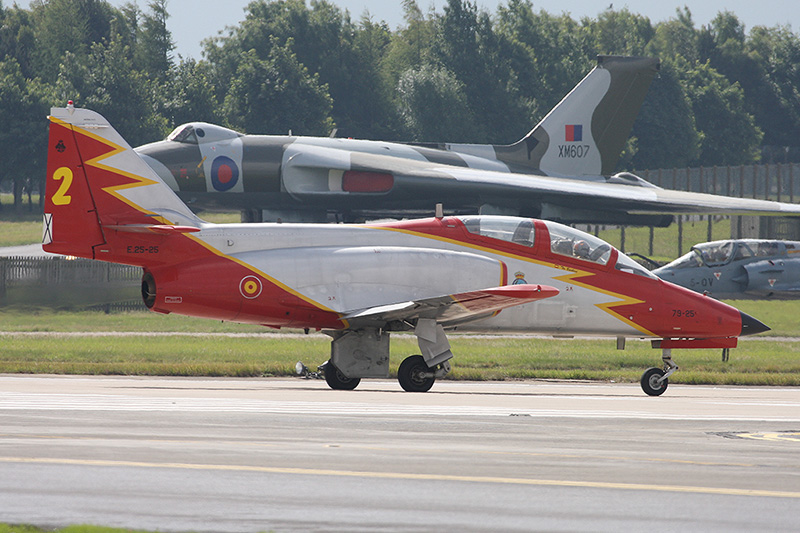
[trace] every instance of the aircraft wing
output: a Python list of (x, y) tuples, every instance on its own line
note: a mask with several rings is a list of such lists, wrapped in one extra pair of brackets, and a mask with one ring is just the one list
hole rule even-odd
[(383, 324), (396, 321), (408, 321), (420, 318), (434, 319), (440, 323), (462, 323), (486, 317), (505, 308), (555, 296), (559, 293), (559, 289), (544, 285), (520, 284), (522, 285), (511, 285), (421, 299), (374, 307), (349, 313), (342, 318), (348, 321), (351, 326), (358, 325)]
[[(602, 219), (613, 223), (615, 213), (623, 224), (626, 217), (684, 214), (723, 214), (800, 216), (800, 205), (771, 201), (662, 189), (631, 175), (631, 185), (623, 184), (624, 178), (614, 177), (612, 182), (601, 176), (564, 177), (500, 171), (426, 160), (401, 158), (392, 155), (339, 150), (321, 146), (291, 146), (288, 151), (298, 150), (289, 156), (283, 171), (283, 184), (287, 192), (301, 202), (316, 203), (349, 197), (353, 202), (370, 197), (372, 205), (386, 207), (395, 204), (400, 208), (431, 209), (430, 205), (438, 201), (451, 209), (474, 208), (487, 204), (514, 209), (540, 217), (569, 222), (596, 222)], [(384, 176), (384, 190), (342, 186), (342, 175), (365, 176), (364, 183), (376, 176)]]

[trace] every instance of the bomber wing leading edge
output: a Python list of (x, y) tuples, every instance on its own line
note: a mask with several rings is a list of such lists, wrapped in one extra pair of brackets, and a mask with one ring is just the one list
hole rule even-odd
[(330, 212), (346, 220), (383, 216), (429, 214), (436, 203), (442, 203), (450, 214), (499, 214), (533, 216), (571, 223), (623, 223), (668, 226), (674, 214), (705, 213), (776, 215), (800, 215), (800, 205), (662, 189), (630, 173), (613, 173), (649, 86), (660, 65), (656, 58), (599, 56), (596, 67), (522, 139), (512, 145), (486, 145), (447, 143), (408, 144), (351, 139), (266, 135), (246, 135), (205, 122), (180, 125), (167, 139), (135, 149), (183, 200), (197, 208), (234, 208), (250, 212), (255, 220), (326, 221)]

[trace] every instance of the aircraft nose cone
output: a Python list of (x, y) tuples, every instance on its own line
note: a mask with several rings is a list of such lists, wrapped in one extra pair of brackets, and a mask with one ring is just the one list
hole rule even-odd
[(741, 336), (752, 335), (768, 331), (771, 329), (760, 321), (740, 311), (742, 325)]

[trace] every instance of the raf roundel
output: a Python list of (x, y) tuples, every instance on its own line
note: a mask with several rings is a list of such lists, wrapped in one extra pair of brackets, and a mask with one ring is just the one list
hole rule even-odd
[(220, 192), (228, 191), (234, 187), (238, 181), (239, 177), (239, 169), (236, 163), (230, 158), (226, 156), (219, 156), (212, 162), (211, 173), (211, 178), (214, 189)]
[(247, 276), (242, 279), (239, 286), (240, 292), (244, 298), (251, 299), (257, 298), (262, 293), (262, 285), (260, 280), (254, 276)]

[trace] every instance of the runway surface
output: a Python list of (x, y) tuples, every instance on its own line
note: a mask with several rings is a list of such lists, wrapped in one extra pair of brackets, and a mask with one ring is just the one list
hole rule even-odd
[(408, 394), (394, 381), (363, 381), (356, 391), (331, 391), (324, 382), (295, 379), (191, 379), (100, 377), (0, 376), (0, 522), (58, 526), (80, 523), (169, 531), (411, 531), (796, 531), (800, 507), (800, 389), (673, 386), (660, 398), (646, 397), (637, 385), (533, 382), (474, 383), (437, 382), (429, 394)]

